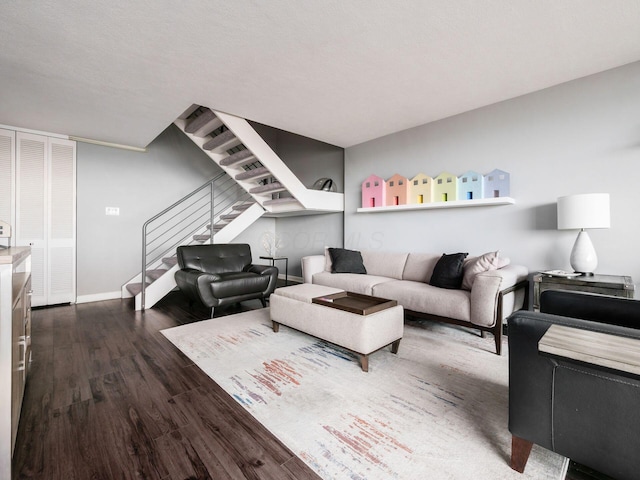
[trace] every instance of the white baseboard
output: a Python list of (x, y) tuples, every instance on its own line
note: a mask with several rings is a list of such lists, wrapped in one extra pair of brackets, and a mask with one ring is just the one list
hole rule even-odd
[(122, 293), (119, 289), (118, 291), (86, 295), (78, 296), (76, 300), (77, 304), (83, 303), (87, 303), (106, 300), (116, 299), (120, 299), (122, 297)]
[[(288, 280), (293, 281), (300, 283), (303, 283), (303, 278), (301, 277), (296, 276), (288, 275)], [(278, 278), (282, 280), (286, 279), (285, 278), (285, 275), (283, 274), (279, 274)]]

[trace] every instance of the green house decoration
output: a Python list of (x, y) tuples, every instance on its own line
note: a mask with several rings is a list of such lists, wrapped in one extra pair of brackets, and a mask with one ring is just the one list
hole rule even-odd
[(469, 171), (458, 177), (458, 200), (475, 200), (484, 198), (484, 176), (474, 171)]
[(433, 185), (434, 181), (433, 178), (420, 172), (409, 181), (408, 199), (407, 204), (416, 204), (429, 203), (433, 202)]
[(402, 205), (407, 204), (407, 200), (409, 183), (408, 179), (398, 174), (395, 174), (386, 181), (386, 206)]
[(434, 178), (433, 193), (433, 202), (454, 201), (458, 199), (458, 181), (457, 176), (449, 172), (443, 172)]
[(484, 198), (506, 197), (510, 196), (510, 174), (502, 170), (495, 169), (484, 176)]

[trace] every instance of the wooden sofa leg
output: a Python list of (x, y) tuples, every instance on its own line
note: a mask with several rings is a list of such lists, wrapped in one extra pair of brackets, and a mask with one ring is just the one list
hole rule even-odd
[(360, 355), (360, 358), (361, 368), (363, 372), (368, 372), (368, 366), (369, 360), (368, 355)]
[(496, 352), (497, 355), (501, 355), (502, 351), (502, 321), (500, 320), (499, 322), (497, 321), (493, 331), (494, 338), (495, 342)]
[(397, 354), (399, 350), (399, 347), (401, 339), (398, 339), (392, 343), (391, 350), (391, 351), (393, 354)]
[(520, 473), (523, 473), (531, 451), (533, 443), (516, 436), (512, 435), (511, 468)]

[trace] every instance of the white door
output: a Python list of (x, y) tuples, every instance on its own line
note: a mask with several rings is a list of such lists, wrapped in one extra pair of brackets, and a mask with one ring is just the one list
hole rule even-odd
[(76, 246), (76, 142), (57, 138), (49, 138), (48, 199), (48, 256), (47, 275), (48, 293), (47, 304), (75, 303), (75, 298)]
[(32, 306), (38, 306), (72, 302), (76, 301), (75, 269), (76, 257), (76, 204), (75, 171), (76, 159), (76, 145), (74, 141), (20, 132), (16, 132), (16, 216), (15, 241), (16, 245), (29, 245), (32, 249)]
[[(14, 186), (15, 182), (15, 132), (13, 131), (0, 129), (0, 220), (8, 223), (15, 229), (15, 210), (14, 206), (15, 198)], [(8, 238), (4, 238), (0, 240), (0, 246), (8, 246), (10, 243)]]
[(47, 226), (46, 216), (47, 178), (46, 158), (47, 154), (47, 137), (38, 135), (16, 132), (16, 224), (14, 233), (16, 245), (32, 246), (32, 306), (47, 305), (47, 297), (46, 293), (48, 288), (45, 271), (46, 266)]

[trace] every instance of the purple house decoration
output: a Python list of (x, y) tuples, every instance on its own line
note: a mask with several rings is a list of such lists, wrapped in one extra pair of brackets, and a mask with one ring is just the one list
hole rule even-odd
[(407, 204), (408, 189), (409, 183), (408, 179), (398, 174), (396, 174), (386, 181), (386, 206), (402, 205)]
[(441, 174), (434, 178), (433, 193), (433, 201), (436, 202), (457, 200), (458, 182), (456, 176), (448, 172), (442, 172)]
[(433, 202), (433, 179), (425, 174), (419, 173), (409, 181), (409, 189), (407, 203), (410, 204), (416, 204), (429, 203)]
[(475, 200), (484, 198), (484, 177), (478, 173), (473, 171), (469, 171), (458, 177), (458, 200)]
[(497, 169), (495, 169), (484, 176), (484, 198), (506, 197), (510, 196), (510, 173)]
[(371, 174), (362, 184), (362, 208), (378, 207), (386, 205), (386, 184), (385, 180), (378, 176)]

